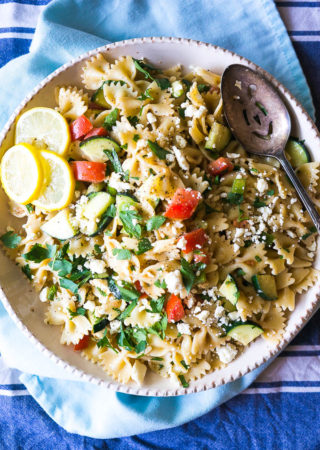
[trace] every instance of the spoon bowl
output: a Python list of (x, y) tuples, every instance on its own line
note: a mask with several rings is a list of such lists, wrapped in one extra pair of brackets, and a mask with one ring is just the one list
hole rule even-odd
[(286, 158), (284, 150), (291, 131), (291, 121), (289, 113), (279, 94), (270, 82), (257, 72), (243, 65), (234, 64), (227, 67), (224, 71), (221, 82), (221, 91), (225, 116), (232, 133), (248, 153), (263, 156), (275, 157), (281, 164), (287, 174), (316, 227), (320, 234), (320, 217), (314, 205), (292, 167)]

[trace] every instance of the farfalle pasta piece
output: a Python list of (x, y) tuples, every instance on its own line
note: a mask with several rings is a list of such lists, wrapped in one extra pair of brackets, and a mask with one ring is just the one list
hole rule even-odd
[(82, 89), (66, 87), (57, 87), (55, 91), (56, 102), (58, 106), (57, 105), (57, 110), (67, 119), (74, 120), (78, 117), (82, 115), (87, 111), (88, 107), (88, 95), (84, 93)]
[(100, 53), (90, 58), (88, 61), (86, 61), (81, 74), (82, 81), (86, 89), (94, 90), (100, 88), (103, 82), (109, 79), (108, 77), (108, 73), (110, 65), (109, 64), (101, 53)]

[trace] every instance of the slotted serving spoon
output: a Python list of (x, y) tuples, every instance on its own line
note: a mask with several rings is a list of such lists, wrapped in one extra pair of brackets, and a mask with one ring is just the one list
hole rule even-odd
[(286, 157), (284, 150), (291, 131), (291, 120), (287, 109), (276, 90), (263, 76), (245, 66), (238, 64), (227, 66), (222, 76), (221, 89), (225, 116), (232, 133), (245, 149), (249, 153), (261, 156), (268, 156), (276, 158), (282, 166), (292, 183), (318, 231), (320, 234), (320, 216), (306, 191)]

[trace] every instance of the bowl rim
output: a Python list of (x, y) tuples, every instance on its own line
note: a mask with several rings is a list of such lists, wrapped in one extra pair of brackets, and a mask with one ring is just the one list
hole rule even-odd
[[(74, 380), (92, 383), (118, 392), (136, 395), (165, 397), (189, 394), (199, 392), (213, 388), (232, 382), (254, 370), (280, 353), (296, 335), (312, 316), (317, 309), (320, 298), (320, 291), (315, 294), (315, 298), (301, 316), (293, 331), (277, 345), (269, 351), (267, 356), (258, 359), (234, 373), (223, 376), (217, 381), (201, 382), (205, 378), (199, 379), (197, 384), (188, 387), (164, 390), (150, 387), (126, 385), (114, 380), (104, 380), (95, 375), (89, 375), (82, 369), (76, 367), (58, 356), (39, 341), (23, 322), (11, 304), (0, 284), (0, 300), (11, 318), (20, 330), (39, 351), (58, 366), (65, 370), (70, 375), (75, 376)], [(264, 76), (287, 98), (293, 102), (295, 107), (306, 119), (314, 133), (316, 139), (320, 140), (320, 134), (313, 121), (302, 105), (291, 93), (287, 88), (268, 72), (248, 59), (234, 52), (212, 44), (191, 39), (171, 37), (144, 37), (119, 41), (92, 49), (71, 60), (59, 67), (38, 83), (34, 89), (23, 99), (10, 116), (0, 134), (0, 148), (15, 121), (17, 116), (41, 89), (62, 72), (80, 62), (100, 53), (104, 53), (128, 45), (142, 45), (146, 43), (168, 43), (190, 45), (205, 47), (222, 52), (237, 58), (246, 65), (259, 72)]]

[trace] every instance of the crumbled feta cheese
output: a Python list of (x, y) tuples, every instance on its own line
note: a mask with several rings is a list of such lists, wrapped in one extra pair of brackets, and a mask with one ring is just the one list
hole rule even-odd
[(195, 113), (194, 117), (196, 118), (200, 118), (207, 110), (207, 108), (203, 106), (200, 106), (196, 113)]
[(177, 329), (179, 333), (187, 335), (191, 335), (190, 325), (185, 323), (178, 323), (177, 325)]
[(185, 117), (192, 117), (196, 115), (198, 111), (197, 108), (192, 105), (188, 105), (185, 110)]
[(312, 252), (311, 252), (307, 253), (307, 255), (308, 257), (313, 259), (314, 257), (314, 253)]
[(233, 246), (234, 252), (237, 252), (240, 248), (241, 247), (237, 244), (234, 244)]
[(227, 152), (226, 154), (228, 158), (230, 158), (235, 159), (240, 158), (241, 155), (236, 153), (229, 153)]
[(232, 311), (234, 312), (230, 312), (228, 315), (228, 318), (232, 321), (237, 321), (235, 320), (239, 319), (239, 312), (237, 311)]
[(257, 189), (262, 195), (268, 188), (268, 183), (264, 180), (266, 179), (260, 178), (257, 181)]
[(185, 250), (187, 242), (184, 236), (180, 237), (177, 243), (177, 248), (183, 250)]
[(222, 198), (227, 198), (227, 193), (223, 192), (220, 194), (221, 199)]
[(90, 300), (89, 300), (85, 302), (83, 306), (86, 309), (92, 312), (95, 310), (96, 305), (94, 301)]
[(110, 333), (113, 334), (119, 331), (121, 323), (119, 320), (115, 319), (110, 322)]
[(147, 118), (148, 123), (153, 124), (151, 123), (155, 123), (157, 119), (156, 118), (151, 112), (148, 112), (146, 116)]
[(214, 316), (217, 320), (218, 319), (224, 316), (225, 312), (225, 310), (222, 306), (218, 305), (216, 308), (215, 313), (214, 311)]
[(201, 312), (201, 308), (198, 306), (197, 305), (194, 309), (194, 314), (197, 314)]
[(230, 363), (236, 356), (238, 352), (236, 347), (231, 344), (227, 344), (226, 346), (216, 348), (216, 351), (219, 357), (220, 361), (226, 364)]
[(172, 148), (174, 152), (175, 156), (179, 166), (180, 166), (182, 170), (189, 170), (190, 167), (182, 151), (175, 146), (172, 147)]
[(294, 239), (296, 237), (295, 233), (290, 230), (287, 230), (287, 234), (290, 238)]
[(102, 260), (92, 259), (90, 260), (85, 262), (84, 267), (85, 267), (91, 271), (93, 273), (95, 273), (100, 274), (104, 272), (106, 268), (106, 265), (104, 261)]
[(182, 148), (185, 148), (187, 144), (187, 142), (182, 136), (178, 135), (176, 137), (176, 141), (178, 145)]
[(179, 270), (178, 269), (176, 270), (168, 273), (165, 277), (165, 281), (169, 292), (175, 294), (179, 294), (182, 289), (184, 288), (181, 274)]
[(110, 177), (109, 182), (109, 186), (114, 188), (115, 189), (119, 192), (125, 191), (131, 189), (131, 185), (128, 183), (122, 181), (120, 173), (113, 172)]
[(272, 213), (272, 209), (270, 207), (266, 206), (264, 207), (259, 208), (259, 210), (262, 214), (262, 217), (263, 221), (267, 222), (269, 217)]
[(199, 319), (202, 323), (205, 323), (206, 320), (210, 314), (210, 312), (206, 310), (202, 310), (202, 311), (195, 315), (195, 317)]
[(169, 153), (166, 155), (166, 160), (170, 162), (173, 162), (175, 158), (173, 154)]
[(234, 237), (237, 238), (241, 237), (245, 233), (245, 229), (243, 228), (236, 228)]

